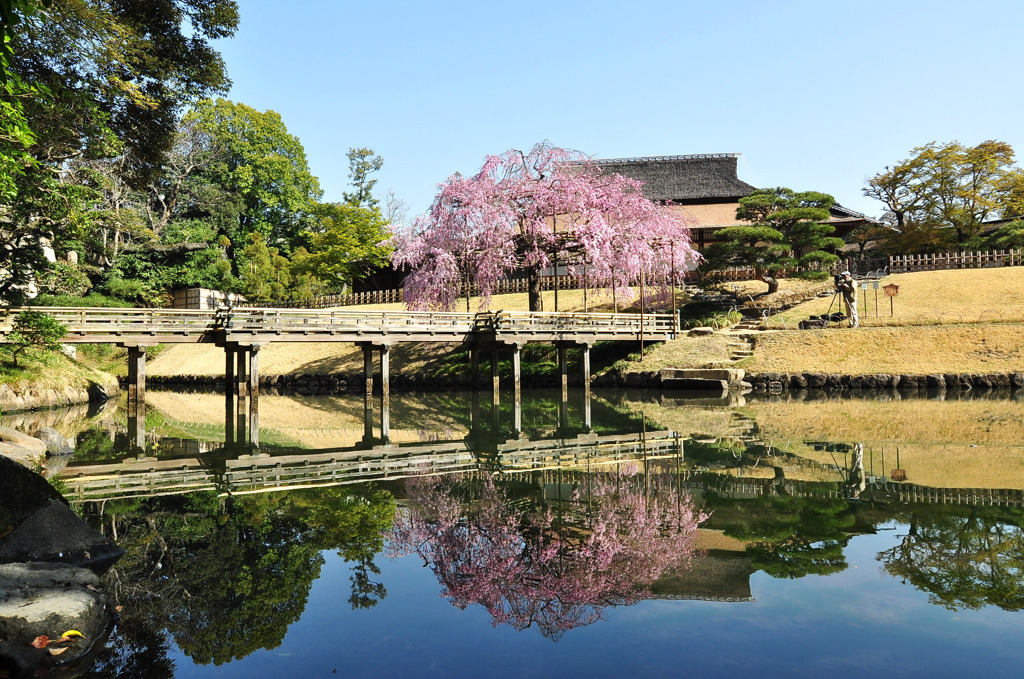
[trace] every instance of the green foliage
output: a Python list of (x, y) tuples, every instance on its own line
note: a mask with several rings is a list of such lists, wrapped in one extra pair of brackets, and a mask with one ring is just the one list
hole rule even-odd
[(719, 236), (725, 241), (712, 244), (705, 252), (706, 263), (700, 268), (706, 271), (739, 265), (753, 268), (757, 277), (769, 285), (768, 293), (778, 290), (777, 277), (782, 270), (798, 267), (817, 269), (837, 261), (838, 257), (832, 252), (842, 247), (844, 241), (831, 235), (835, 228), (822, 222), (829, 220), (829, 209), (834, 203), (832, 196), (817, 192), (797, 192), (781, 187), (773, 189), (760, 189), (739, 200), (740, 206), (737, 210), (737, 219), (751, 222), (751, 226), (743, 225), (728, 227), (719, 231)]
[(822, 281), (828, 279), (830, 276), (828, 271), (819, 270), (815, 270), (805, 270), (797, 272), (792, 276), (799, 279), (813, 281)]
[[(49, 242), (61, 253), (73, 242), (87, 246), (83, 263), (106, 266), (128, 239), (145, 238), (145, 203), (137, 193), (161, 170), (174, 139), (175, 126), (181, 107), (228, 87), (224, 64), (210, 42), (233, 34), (239, 14), (234, 0), (126, 0), (122, 2), (31, 2), (27, 0), (5, 0), (3, 67), (0, 72), (6, 76), (0, 102), (0, 208), (5, 224), (0, 239), (0, 299), (20, 304), (24, 288), (48, 267), (42, 249)], [(9, 30), (14, 19), (43, 4), (46, 12), (21, 22), (16, 33)]]
[(388, 262), (392, 249), (387, 240), (390, 235), (383, 217), (376, 208), (340, 203), (327, 203), (316, 206), (314, 213), (319, 231), (307, 236), (309, 244), (308, 250), (297, 250), (295, 257), (295, 272), (310, 274), (332, 287), (342, 287)]
[(985, 239), (985, 244), (988, 248), (997, 249), (1017, 249), (1024, 248), (1024, 220), (1016, 220), (1001, 226)]
[(166, 305), (166, 295), (144, 279), (128, 279), (117, 276), (111, 276), (106, 279), (103, 286), (106, 293), (115, 298), (128, 301), (132, 306), (159, 307)]
[(369, 179), (369, 175), (380, 170), (383, 165), (383, 159), (375, 154), (371, 148), (350, 148), (347, 155), (349, 159), (350, 169), (349, 176), (355, 191), (342, 193), (344, 202), (352, 206), (376, 209), (379, 203), (372, 195), (372, 190), (376, 183), (377, 179)]
[(742, 314), (733, 310), (724, 310), (717, 306), (703, 302), (691, 302), (680, 307), (679, 314), (681, 328), (689, 328), (706, 326), (717, 327), (734, 324), (742, 319)]
[(249, 235), (249, 245), (242, 251), (239, 266), (242, 291), (251, 303), (270, 302), (287, 298), (291, 278), (290, 271), (291, 264), (276, 248), (268, 247), (262, 237), (257, 232)]
[(89, 277), (83, 269), (75, 264), (63, 260), (59, 260), (50, 264), (49, 268), (45, 271), (39, 282), (42, 289), (53, 295), (71, 297), (80, 297), (86, 294), (92, 286)]
[(113, 308), (125, 308), (133, 306), (131, 302), (123, 299), (112, 297), (97, 292), (93, 292), (82, 297), (63, 295), (41, 294), (33, 300), (35, 306), (65, 307), (70, 306), (79, 306)]
[(891, 245), (903, 248), (902, 253), (928, 252), (934, 242), (943, 242), (945, 248), (966, 247), (978, 236), (984, 222), (996, 216), (1011, 218), (1024, 212), (1024, 170), (1013, 166), (1014, 150), (1005, 142), (989, 140), (972, 147), (953, 142), (942, 144), (935, 142), (913, 149), (912, 156), (877, 174), (868, 181), (863, 193), (882, 202), (887, 209), (883, 218), (899, 236), (893, 239)]
[(251, 234), (258, 234), (266, 244), (282, 244), (288, 252), (300, 243), (302, 234), (312, 225), (311, 213), (321, 195), (320, 183), (310, 172), (303, 147), (297, 138), (289, 134), (279, 114), (272, 111), (260, 112), (244, 104), (219, 99), (200, 101), (185, 118), (185, 123), (193, 123), (218, 150), (210, 166), (203, 169), (202, 174), (213, 186), (240, 198), (242, 207), (238, 222), (224, 231), (232, 243), (251, 243)]
[(13, 322), (13, 331), (7, 336), (7, 340), (15, 369), (19, 367), (19, 356), (29, 350), (51, 352), (60, 348), (60, 341), (66, 334), (66, 327), (50, 315), (40, 312), (28, 310), (16, 315)]

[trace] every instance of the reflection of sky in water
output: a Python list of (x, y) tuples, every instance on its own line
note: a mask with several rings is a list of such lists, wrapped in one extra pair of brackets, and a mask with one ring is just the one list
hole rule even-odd
[[(326, 562), (311, 589), (302, 618), (291, 625), (282, 645), (223, 665), (197, 666), (174, 649), (178, 677), (344, 676), (645, 677), (835, 676), (840, 677), (964, 676), (982, 671), (994, 677), (1016, 674), (1024, 659), (1024, 614), (987, 606), (979, 610), (951, 611), (929, 602), (927, 594), (886, 573), (876, 556), (906, 536), (909, 527), (887, 520), (875, 535), (856, 535), (843, 549), (847, 568), (831, 575), (778, 580), (758, 571), (749, 578), (753, 603), (647, 600), (631, 607), (605, 608), (604, 620), (568, 631), (556, 644), (533, 628), (518, 633), (509, 626), (492, 627), (490, 614), (477, 604), (460, 611), (440, 595), (441, 584), (416, 556), (394, 560), (376, 557), (388, 595), (373, 608), (353, 611), (349, 605), (351, 569), (332, 551), (323, 553)], [(362, 399), (304, 400), (295, 404), (268, 398), (265, 421), (285, 439), (301, 428), (311, 445), (330, 445), (357, 436)], [(901, 447), (901, 463), (911, 483), (950, 487), (988, 477), (992, 469), (976, 465), (990, 456), (990, 449), (943, 445)], [(414, 446), (436, 432), (460, 441), (470, 425), (470, 401), (437, 397), (393, 401), (392, 425), (410, 433), (408, 445)], [(851, 466), (851, 453), (816, 450), (804, 437), (794, 442), (814, 465), (785, 463), (787, 481), (842, 483)], [(737, 476), (752, 475), (761, 451), (733, 456), (731, 449), (713, 450), (689, 447), (688, 462), (697, 466), (724, 467)], [(638, 436), (638, 414), (606, 403), (595, 409), (595, 427), (601, 435), (623, 432)], [(862, 459), (866, 475), (888, 473), (897, 465), (887, 442), (883, 465), (880, 442), (868, 442)], [(999, 488), (1022, 488), (1024, 476), (1006, 466), (1006, 456), (993, 461)], [(523, 402), (541, 414), (533, 421), (555, 431), (557, 402), (539, 399)], [(693, 433), (667, 418), (683, 409), (646, 410), (647, 421)], [(940, 447), (945, 465), (930, 477), (920, 465)], [(756, 471), (769, 484), (773, 466), (785, 461), (763, 459)], [(1024, 459), (1014, 445), (991, 445), (992, 450)], [(215, 429), (221, 413), (211, 407), (207, 426)], [(571, 411), (573, 425), (579, 427), (581, 413), (578, 402)], [(880, 513), (909, 520), (893, 506)], [(502, 422), (510, 422), (510, 406), (503, 401)], [(814, 440), (836, 440), (838, 432), (830, 431)], [(286, 427), (287, 413), (304, 415)], [(281, 406), (280, 425), (271, 415)], [(483, 399), (484, 425), (490, 405)], [(115, 450), (109, 460), (128, 455)], [(119, 419), (106, 412), (99, 419)]]
[(893, 544), (894, 531), (853, 538), (845, 552), (851, 568), (827, 577), (810, 576), (796, 580), (777, 580), (759, 573), (752, 577), (753, 602), (645, 601), (632, 607), (606, 609), (606, 620), (567, 632), (556, 644), (532, 629), (519, 633), (508, 627), (494, 628), (482, 606), (458, 610), (438, 595), (438, 582), (417, 558), (379, 561), (389, 596), (372, 609), (352, 611), (346, 603), (349, 569), (331, 552), (319, 580), (314, 583), (303, 618), (292, 625), (282, 646), (220, 667), (193, 667), (187, 658), (177, 657), (178, 676), (328, 676), (336, 667), (338, 676), (637, 677), (837, 676), (842, 677), (966, 676), (982, 670), (992, 676), (1013, 676), (1024, 661), (1024, 648), (1019, 643), (1024, 617), (994, 608), (953, 613), (928, 603), (925, 595), (881, 573), (874, 555)]

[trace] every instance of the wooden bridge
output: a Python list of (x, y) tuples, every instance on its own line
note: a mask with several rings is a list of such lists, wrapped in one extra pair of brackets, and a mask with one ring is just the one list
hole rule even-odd
[[(499, 389), (498, 360), (500, 348), (511, 350), (514, 388), (518, 396), (521, 379), (520, 356), (523, 345), (533, 342), (551, 343), (557, 347), (564, 391), (567, 381), (567, 349), (574, 348), (581, 350), (581, 380), (586, 389), (590, 382), (590, 348), (596, 341), (654, 341), (674, 339), (679, 324), (673, 314), (634, 314), (511, 312), (451, 313), (445, 312), (317, 310), (227, 307), (214, 310), (132, 309), (60, 307), (39, 307), (30, 310), (46, 313), (64, 324), (67, 330), (63, 343), (111, 343), (128, 348), (128, 403), (144, 402), (146, 348), (161, 343), (212, 343), (225, 349), (225, 392), (238, 397), (238, 413), (244, 412), (244, 400), (259, 398), (258, 350), (270, 342), (352, 342), (363, 348), (367, 406), (373, 390), (373, 351), (379, 352), (382, 397), (386, 403), (389, 394), (390, 346), (404, 342), (468, 343), (470, 350), (470, 368), (476, 385), (481, 350), (489, 347), (492, 381), (495, 395)], [(0, 343), (12, 332), (14, 315), (30, 309), (12, 308), (2, 312), (0, 319)]]
[[(533, 342), (569, 342), (575, 344), (591, 344), (597, 341), (665, 340), (675, 336), (676, 328), (672, 314), (647, 314), (498, 312), (465, 313), (395, 311), (384, 312), (256, 308), (227, 308), (216, 310), (137, 309), (54, 307), (38, 307), (30, 310), (46, 313), (63, 323), (68, 331), (64, 343), (113, 343), (125, 345), (152, 345), (158, 343), (214, 343), (218, 345), (281, 342), (336, 342), (388, 344), (403, 342), (442, 342), (487, 341), (512, 345)], [(10, 333), (13, 315), (29, 309), (14, 308), (5, 311), (0, 323), (0, 337)]]

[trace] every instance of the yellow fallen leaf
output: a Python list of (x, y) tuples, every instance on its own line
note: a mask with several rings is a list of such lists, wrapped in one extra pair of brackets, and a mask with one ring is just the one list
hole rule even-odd
[(63, 653), (68, 650), (68, 647), (61, 647), (57, 648), (49, 648), (48, 650), (51, 655), (55, 656)]
[(82, 633), (76, 630), (73, 629), (66, 631), (62, 634), (62, 638), (77, 637), (85, 637)]

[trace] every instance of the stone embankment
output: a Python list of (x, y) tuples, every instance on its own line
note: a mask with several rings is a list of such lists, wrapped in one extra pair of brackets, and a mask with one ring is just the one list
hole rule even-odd
[(745, 378), (755, 391), (778, 392), (804, 389), (853, 390), (895, 389), (901, 391), (942, 390), (1024, 389), (1024, 373), (980, 374), (955, 373), (920, 375), (883, 374), (861, 375), (845, 375), (818, 373), (770, 373), (748, 373)]
[(93, 383), (87, 388), (79, 388), (68, 386), (61, 389), (31, 386), (24, 389), (16, 389), (8, 385), (0, 384), (0, 410), (6, 413), (10, 412), (36, 409), (55, 408), (75, 404), (104, 401), (117, 396), (119, 388), (115, 381), (108, 384)]
[(750, 373), (740, 369), (718, 370), (665, 370), (653, 372), (622, 372), (614, 369), (594, 378), (592, 385), (596, 387), (617, 387), (663, 389), (738, 390), (751, 389), (756, 392), (779, 393), (785, 391), (816, 389), (829, 391), (866, 390), (896, 390), (908, 392), (922, 390), (953, 390), (1024, 389), (1024, 373), (978, 374), (956, 373), (920, 375), (883, 374), (861, 375), (848, 375), (817, 373)]
[[(328, 374), (307, 374), (262, 375), (259, 380), (261, 393), (270, 395), (311, 394), (331, 395), (340, 394), (363, 394), (365, 390), (365, 377), (361, 374), (332, 373)], [(397, 392), (458, 390), (472, 388), (469, 371), (465, 373), (446, 375), (428, 375), (423, 373), (395, 374), (390, 375), (390, 389)], [(147, 386), (181, 388), (203, 390), (219, 390), (223, 388), (223, 376), (147, 376)], [(559, 376), (524, 376), (521, 383), (524, 388), (549, 388), (559, 386)], [(481, 371), (479, 384), (491, 385), (489, 372)], [(570, 386), (578, 386), (580, 381), (578, 375), (569, 375), (568, 382)], [(508, 378), (502, 378), (502, 387), (510, 383)], [(375, 377), (375, 382), (379, 385), (379, 377)]]

